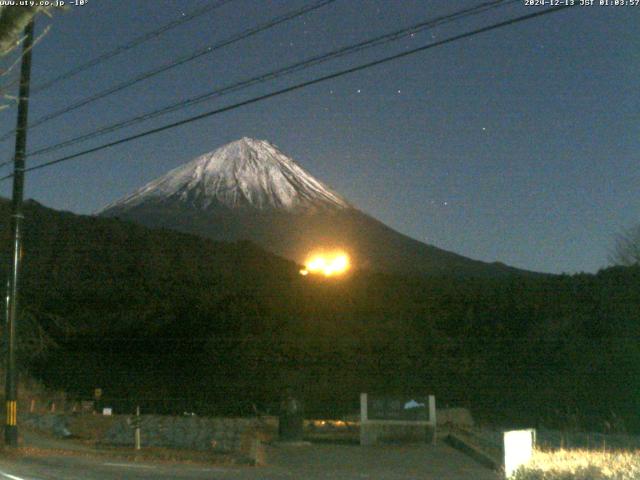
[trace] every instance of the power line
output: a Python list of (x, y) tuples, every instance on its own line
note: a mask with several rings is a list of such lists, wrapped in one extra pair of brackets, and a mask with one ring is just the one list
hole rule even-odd
[[(41, 148), (29, 154), (29, 158), (76, 144), (109, 133), (134, 125), (138, 123), (198, 104), (215, 97), (219, 97), (248, 87), (300, 71), (334, 59), (397, 40), (413, 33), (461, 19), (465, 17), (481, 13), (516, 2), (520, 0), (494, 0), (480, 5), (434, 19), (426, 20), (408, 27), (355, 44), (337, 49), (327, 53), (314, 56), (271, 72), (225, 86), (207, 93), (171, 104), (160, 109), (154, 110), (67, 140), (59, 143)], [(8, 163), (2, 162), (0, 167)]]
[[(28, 126), (34, 128), (56, 118), (108, 96), (121, 91), (143, 81), (209, 54), (224, 47), (228, 46), (288, 21), (335, 2), (337, 0), (322, 0), (316, 3), (292, 11), (239, 33), (212, 45), (197, 50), (185, 56), (181, 56), (169, 63), (141, 74), (74, 103), (64, 108), (46, 115), (37, 119)], [(12, 137), (14, 131), (10, 131), (0, 136), (0, 142)]]
[(125, 44), (119, 46), (112, 50), (102, 54), (74, 68), (35, 87), (32, 92), (32, 94), (38, 93), (45, 90), (62, 81), (70, 78), (84, 71), (150, 40), (156, 38), (170, 30), (186, 23), (205, 14), (217, 9), (235, 0), (221, 0), (195, 10), (182, 16), (178, 19), (170, 22), (162, 26), (157, 29), (137, 37)]
[[(240, 102), (159, 127), (79, 152), (31, 167), (27, 168), (25, 172), (37, 170), (93, 153), (157, 133), (242, 107), (326, 81), (370, 68), (434, 48), (483, 33), (519, 23), (570, 8), (572, 5), (564, 5), (525, 15), (484, 27), (406, 51), (320, 77)], [(0, 182), (12, 178), (11, 174), (0, 178)]]

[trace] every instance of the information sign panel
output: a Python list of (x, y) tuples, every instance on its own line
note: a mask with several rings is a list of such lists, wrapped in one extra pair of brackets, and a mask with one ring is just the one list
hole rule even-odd
[(429, 400), (428, 396), (396, 396), (392, 397), (386, 396), (378, 396), (369, 394), (367, 397), (367, 413), (368, 420), (385, 420), (408, 421), (422, 421), (426, 422), (430, 421), (429, 414)]

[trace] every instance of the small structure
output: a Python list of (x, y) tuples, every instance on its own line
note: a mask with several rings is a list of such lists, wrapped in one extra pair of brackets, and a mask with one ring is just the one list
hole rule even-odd
[(381, 443), (423, 443), (436, 441), (436, 416), (435, 395), (425, 396), (387, 397), (361, 393), (361, 399), (360, 445), (373, 445)]

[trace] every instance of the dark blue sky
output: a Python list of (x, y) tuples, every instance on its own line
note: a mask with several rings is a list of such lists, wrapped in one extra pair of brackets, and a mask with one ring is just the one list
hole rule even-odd
[[(53, 208), (88, 214), (191, 158), (246, 135), (271, 141), (361, 209), (403, 233), (436, 246), (484, 261), (498, 260), (517, 267), (550, 272), (594, 271), (606, 265), (613, 234), (640, 221), (640, 104), (637, 85), (640, 72), (640, 7), (578, 7), (484, 34), (210, 118), (33, 173), (27, 176), (27, 195)], [(33, 150), (161, 106), (342, 46), (482, 2), (481, 1), (339, 0), (329, 6), (180, 67), (31, 130), (28, 149)], [(237, 0), (31, 98), (30, 119), (34, 119), (105, 88), (309, 2)], [(42, 82), (209, 2), (203, 1), (136, 0), (104, 2), (89, 0), (88, 5), (39, 20), (38, 31), (51, 24), (51, 30), (34, 51), (33, 84)], [(351, 65), (401, 51), (538, 9), (525, 6), (524, 1), (477, 17), (416, 34), (409, 38), (217, 99), (54, 154), (30, 159), (30, 165), (257, 95)], [(0, 112), (3, 132), (15, 126), (15, 109)], [(12, 141), (0, 144), (2, 158), (12, 157)], [(0, 195), (10, 196), (10, 182), (3, 182)]]

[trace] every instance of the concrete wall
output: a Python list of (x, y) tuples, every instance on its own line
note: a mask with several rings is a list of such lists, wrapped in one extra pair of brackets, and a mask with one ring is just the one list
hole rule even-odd
[(401, 424), (391, 424), (387, 422), (376, 423), (374, 422), (369, 422), (360, 425), (360, 444), (365, 446), (389, 443), (429, 443), (433, 442), (434, 428), (429, 425), (411, 423)]

